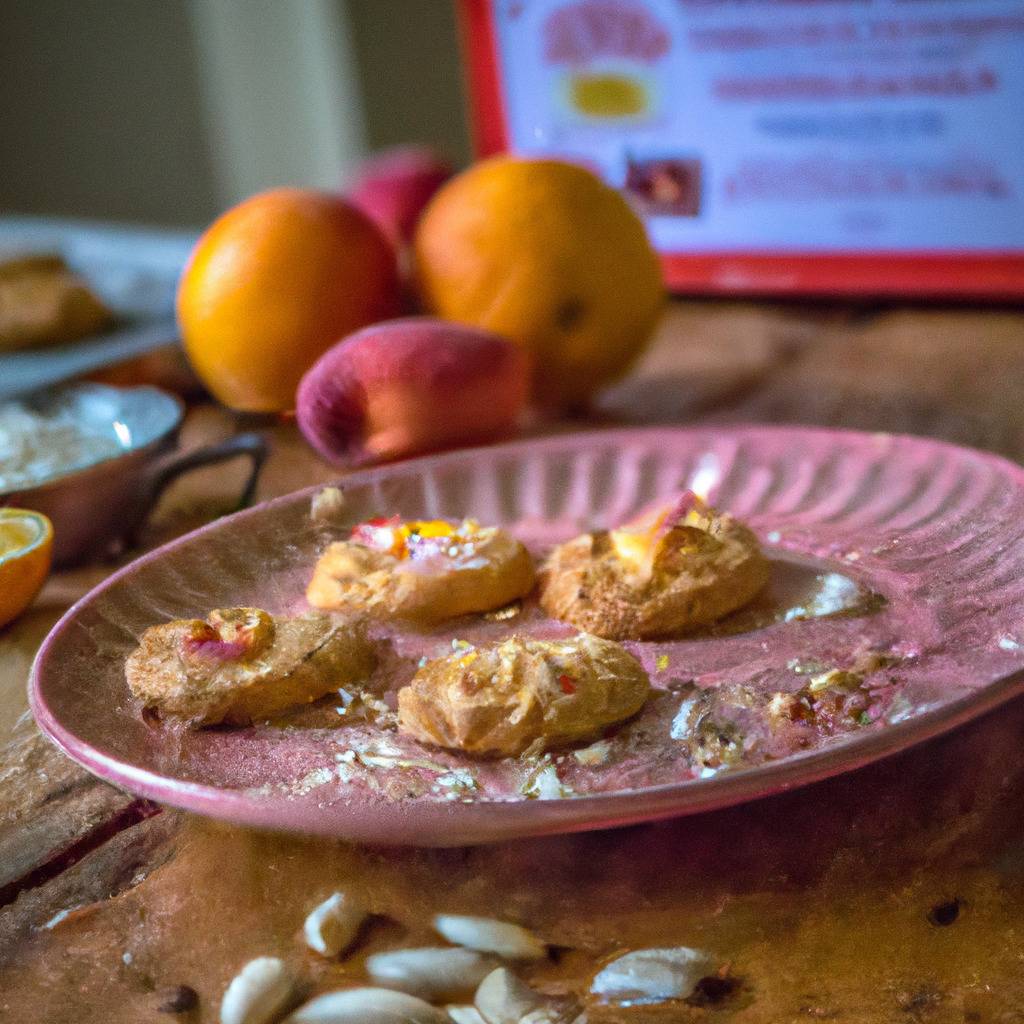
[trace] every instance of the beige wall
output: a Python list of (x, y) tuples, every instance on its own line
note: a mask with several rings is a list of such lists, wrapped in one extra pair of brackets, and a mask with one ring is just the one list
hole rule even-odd
[(458, 164), (469, 162), (470, 152), (463, 84), (453, 0), (336, 0), (348, 12), (363, 96), (368, 141), (372, 149), (409, 141), (432, 143)]
[(166, 223), (189, 223), (208, 219), (218, 204), (195, 67), (196, 57), (186, 4), (177, 0), (0, 0), (0, 210), (105, 217)]
[(219, 196), (225, 206), (264, 188), (285, 183), (334, 189), (366, 153), (363, 109), (351, 35), (344, 9), (334, 0), (188, 0), (199, 58), (198, 71)]
[(450, 0), (0, 0), (0, 210), (199, 226), (225, 206), (256, 189), (283, 182), (327, 186), (345, 177), (362, 152), (405, 141), (431, 142), (459, 163), (469, 155), (455, 23)]

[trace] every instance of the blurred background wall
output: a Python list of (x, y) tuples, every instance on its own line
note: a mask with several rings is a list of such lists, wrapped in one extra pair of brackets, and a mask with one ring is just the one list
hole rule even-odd
[(327, 187), (339, 185), (364, 153), (402, 142), (429, 142), (458, 164), (470, 158), (455, 15), (452, 0), (0, 0), (0, 211), (200, 226), (224, 207), (261, 188), (288, 183)]

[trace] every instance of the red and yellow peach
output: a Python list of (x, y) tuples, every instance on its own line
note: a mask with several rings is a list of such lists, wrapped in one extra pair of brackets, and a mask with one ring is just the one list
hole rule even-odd
[(528, 359), (520, 348), (493, 332), (430, 318), (408, 318), (377, 324), (354, 333), (326, 353), (303, 377), (297, 393), (297, 422), (308, 442), (329, 461), (342, 465), (358, 465), (494, 439), (513, 429), (526, 401), (529, 376)]

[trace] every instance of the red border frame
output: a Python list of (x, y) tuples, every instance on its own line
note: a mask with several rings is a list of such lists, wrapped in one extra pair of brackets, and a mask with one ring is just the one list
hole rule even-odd
[[(696, 294), (787, 295), (913, 296), (1014, 302), (1024, 298), (1024, 251), (914, 252), (831, 251), (781, 254), (755, 252), (663, 253), (662, 263), (667, 285), (674, 291)], [(476, 153), (482, 158), (509, 149), (506, 113), (500, 82), (500, 65), (491, 0), (457, 0)]]
[(499, 60), (491, 0), (458, 0), (459, 23), (470, 104), (475, 148), (478, 157), (486, 157), (506, 150), (508, 146), (504, 103), (500, 88)]

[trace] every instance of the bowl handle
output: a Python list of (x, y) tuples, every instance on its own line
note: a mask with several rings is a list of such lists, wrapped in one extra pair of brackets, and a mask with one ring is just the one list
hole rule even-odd
[(150, 478), (143, 503), (134, 525), (127, 538), (129, 544), (135, 544), (137, 532), (168, 486), (183, 474), (200, 467), (223, 462), (242, 456), (250, 459), (250, 470), (237, 504), (233, 511), (246, 507), (252, 501), (262, 466), (268, 454), (268, 444), (261, 435), (254, 433), (242, 433), (215, 444), (204, 446), (184, 452), (173, 452), (158, 464)]

